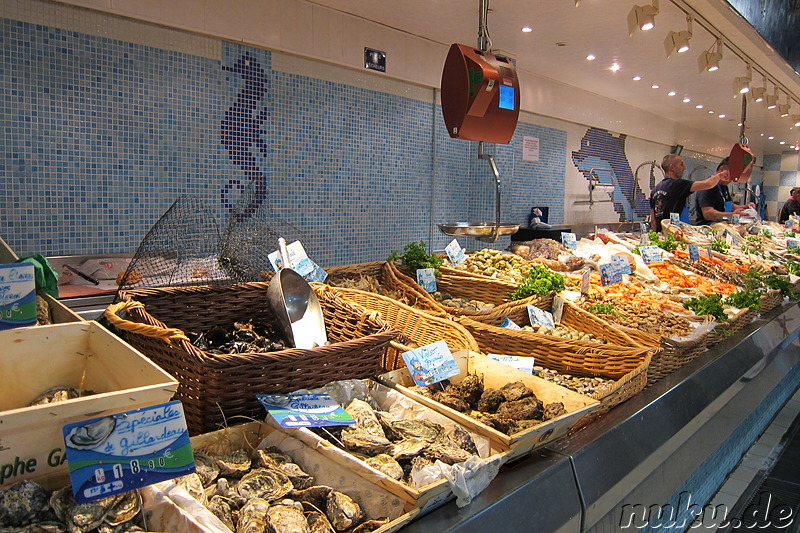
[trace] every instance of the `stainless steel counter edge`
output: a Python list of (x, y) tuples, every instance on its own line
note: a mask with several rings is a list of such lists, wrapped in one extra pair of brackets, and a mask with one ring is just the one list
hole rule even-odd
[(714, 450), (750, 415), (800, 361), (800, 308), (795, 304), (788, 304), (769, 313), (684, 367), (613, 410), (606, 416), (572, 436), (503, 470), (484, 492), (469, 505), (460, 509), (452, 502), (404, 528), (408, 532), (485, 530), (557, 532), (576, 531), (616, 531), (623, 504), (663, 504)]

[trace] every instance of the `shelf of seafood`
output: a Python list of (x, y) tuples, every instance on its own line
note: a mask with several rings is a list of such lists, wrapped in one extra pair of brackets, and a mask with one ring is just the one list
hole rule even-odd
[[(617, 233), (601, 229), (582, 239), (514, 241), (507, 250), (485, 249), (467, 254), (452, 243), (447, 254), (430, 252), (420, 240), (391, 253), (386, 260), (327, 268), (324, 283), (312, 282), (305, 298), (318, 306), (326, 342), (297, 349), (267, 292), (281, 277), (241, 284), (127, 290), (106, 314), (116, 335), (94, 322), (0, 330), (0, 342), (13, 349), (0, 360), (7, 384), (0, 402), (0, 527), (13, 531), (392, 531), (451, 500), (463, 507), (519, 458), (575, 434), (774, 308), (796, 299), (800, 290), (799, 227), (769, 223), (699, 227), (664, 222), (664, 233)], [(72, 499), (60, 427), (107, 413), (170, 401), (182, 401), (194, 454), (195, 473), (126, 494), (79, 504)], [(330, 397), (350, 418), (349, 424), (281, 425), (256, 397), (295, 394)], [(423, 369), (414, 366), (410, 354), (433, 354)], [(298, 316), (289, 314), (288, 327), (298, 336), (303, 334)]]

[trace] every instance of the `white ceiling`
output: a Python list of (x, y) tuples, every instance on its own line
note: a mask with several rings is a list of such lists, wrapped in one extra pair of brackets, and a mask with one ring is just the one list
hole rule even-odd
[[(518, 68), (554, 79), (630, 105), (683, 125), (736, 141), (739, 137), (742, 96), (734, 97), (733, 79), (746, 74), (745, 58), (753, 68), (753, 86), (763, 86), (763, 74), (767, 75), (767, 93), (772, 94), (775, 81), (793, 95), (792, 113), (800, 116), (800, 76), (740, 17), (722, 0), (661, 0), (654, 30), (629, 35), (626, 17), (634, 4), (647, 5), (648, 0), (582, 0), (577, 7), (574, 0), (490, 0), (488, 23), (493, 49), (516, 59)], [(407, 0), (392, 2), (369, 0), (313, 0), (319, 4), (446, 45), (453, 43), (477, 44), (479, 0)], [(748, 101), (746, 135), (755, 153), (778, 153), (800, 143), (800, 131), (789, 118), (780, 118), (776, 110), (767, 110), (763, 104)], [(669, 31), (686, 30), (686, 12), (695, 15), (690, 52), (666, 57), (664, 40)], [(725, 44), (720, 69), (715, 72), (698, 72), (697, 57), (714, 43), (716, 36), (721, 36)], [(614, 62), (621, 67), (616, 73), (608, 69)], [(532, 33), (522, 33), (522, 26), (532, 27)], [(781, 91), (779, 101), (785, 104), (787, 95)], [(586, 56), (591, 53), (597, 58), (588, 62)], [(634, 75), (642, 76), (642, 81), (632, 81)], [(684, 95), (691, 99), (690, 103), (682, 102)]]

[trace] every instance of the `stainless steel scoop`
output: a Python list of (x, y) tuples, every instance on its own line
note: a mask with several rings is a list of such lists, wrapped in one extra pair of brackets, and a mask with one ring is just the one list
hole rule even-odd
[(307, 281), (290, 267), (289, 257), (286, 251), (285, 241), (279, 240), (284, 267), (276, 275), (270, 282), (267, 293), (269, 306), (277, 321), (278, 325), (286, 340), (296, 348), (310, 349), (316, 346), (324, 346), (327, 342), (327, 338), (322, 311), (317, 296)]

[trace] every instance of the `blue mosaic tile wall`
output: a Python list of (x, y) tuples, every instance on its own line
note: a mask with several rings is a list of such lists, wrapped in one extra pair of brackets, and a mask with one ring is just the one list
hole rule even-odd
[[(242, 193), (249, 190), (277, 227), (295, 227), (322, 266), (380, 259), (412, 240), (424, 239), (440, 250), (450, 239), (435, 229), (436, 222), (494, 218), (494, 184), (488, 161), (477, 161), (477, 144), (448, 138), (439, 107), (432, 103), (275, 70), (270, 51), (222, 41), (220, 60), (37, 24), (0, 18), (0, 41), (4, 57), (0, 69), (0, 124), (5, 138), (0, 160), (0, 234), (18, 254), (41, 253), (45, 255), (133, 252), (151, 227), (178, 197), (188, 194), (202, 199), (222, 230)], [(503, 219), (524, 223), (532, 205), (550, 205), (550, 222), (562, 222), (566, 132), (521, 123), (510, 146), (487, 145), (487, 152), (494, 153), (503, 181)], [(522, 135), (540, 136), (542, 148), (539, 163), (521, 162)], [(461, 245), (483, 247), (470, 238)], [(495, 245), (507, 246), (508, 237)]]

